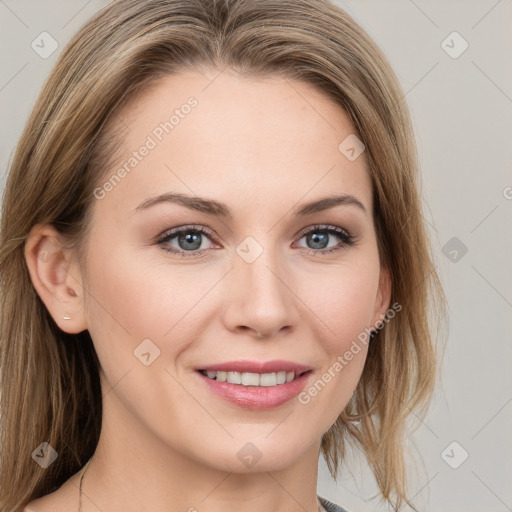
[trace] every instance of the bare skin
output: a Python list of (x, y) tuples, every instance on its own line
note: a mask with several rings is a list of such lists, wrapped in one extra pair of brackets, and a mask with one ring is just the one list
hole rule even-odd
[[(228, 69), (219, 74), (213, 70), (194, 70), (165, 80), (117, 115), (128, 127), (120, 160), (107, 179), (151, 136), (158, 144), (119, 182), (93, 203), (93, 225), (87, 243), (87, 276), (69, 251), (59, 249), (59, 236), (51, 226), (36, 226), (26, 246), (26, 258), (34, 286), (61, 330), (72, 333), (89, 330), (101, 363), (104, 400), (101, 438), (83, 481), (82, 512), (178, 511), (243, 512), (260, 510), (316, 512), (317, 470), (321, 437), (330, 428), (354, 392), (365, 363), (368, 348), (364, 346), (306, 405), (294, 398), (278, 407), (257, 411), (236, 406), (211, 393), (195, 370), (202, 365), (242, 359), (262, 361), (283, 359), (305, 364), (312, 369), (308, 387), (324, 375), (364, 329), (375, 326), (388, 309), (391, 291), (388, 271), (380, 266), (372, 208), (372, 191), (364, 154), (351, 162), (338, 149), (340, 142), (356, 131), (345, 111), (312, 85), (276, 77), (245, 78)], [(233, 216), (224, 218), (168, 202), (137, 210), (143, 201), (169, 191), (225, 202)], [(26, 512), (78, 510), (78, 475), (72, 476), (58, 491), (29, 503)], [(354, 196), (365, 208), (347, 203), (301, 217), (293, 211), (305, 203), (342, 193)], [(160, 236), (171, 229), (190, 225), (208, 230), (200, 236), (200, 249), (191, 249), (176, 237), (159, 244)], [(198, 104), (158, 141), (154, 129), (193, 95)], [(160, 350), (160, 355), (146, 367), (133, 352), (147, 338)], [(262, 455), (252, 468), (243, 464), (237, 453), (250, 441)], [(249, 236), (258, 243), (262, 253), (249, 264), (236, 249), (241, 246), (255, 252), (258, 246), (242, 244)], [(355, 238), (352, 246), (314, 225), (340, 227)], [(316, 243), (306, 232), (310, 230), (317, 234)], [(166, 247), (186, 255), (165, 252)]]

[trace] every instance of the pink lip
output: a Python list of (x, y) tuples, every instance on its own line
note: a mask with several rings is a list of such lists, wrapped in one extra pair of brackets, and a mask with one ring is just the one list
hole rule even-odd
[[(255, 410), (269, 409), (280, 406), (297, 396), (304, 388), (312, 373), (307, 366), (285, 361), (275, 361), (262, 362), (237, 361), (204, 367), (199, 369), (195, 372), (204, 384), (215, 394), (231, 403), (244, 408)], [(294, 371), (296, 375), (300, 375), (290, 382), (273, 386), (248, 386), (217, 381), (206, 376), (199, 370), (222, 371), (232, 371), (256, 373), (273, 373), (279, 371)]]
[(199, 377), (208, 387), (211, 391), (229, 402), (241, 407), (254, 410), (269, 409), (282, 405), (295, 397), (301, 392), (310, 376), (311, 372), (306, 373), (299, 377), (288, 383), (266, 387), (248, 386), (233, 384), (226, 382), (219, 382), (206, 376), (199, 372), (195, 372)]
[(241, 360), (235, 361), (214, 364), (198, 367), (197, 370), (218, 371), (236, 371), (241, 373), (245, 372), (252, 373), (272, 373), (282, 371), (291, 372), (293, 371), (297, 376), (311, 369), (310, 367), (294, 362), (283, 360), (260, 361)]

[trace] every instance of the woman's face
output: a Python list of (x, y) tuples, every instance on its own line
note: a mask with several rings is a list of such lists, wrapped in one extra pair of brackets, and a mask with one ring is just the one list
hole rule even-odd
[[(92, 227), (87, 243), (86, 309), (82, 310), (104, 373), (104, 421), (120, 434), (142, 433), (147, 446), (169, 449), (208, 466), (239, 473), (284, 468), (318, 443), (348, 402), (360, 377), (368, 350), (364, 343), (350, 360), (344, 356), (362, 332), (374, 325), (389, 305), (389, 280), (380, 267), (372, 214), (372, 193), (364, 153), (353, 143), (354, 128), (344, 111), (310, 84), (276, 78), (244, 78), (228, 70), (221, 73), (192, 71), (166, 78), (118, 114), (115, 121), (125, 128), (120, 159), (95, 191)], [(243, 373), (280, 373), (261, 378), (262, 384), (273, 384), (295, 365), (311, 371), (291, 383), (255, 387), (212, 380), (197, 370), (220, 367), (228, 361), (228, 367)], [(277, 367), (236, 366), (239, 361), (258, 363), (277, 361)], [(326, 205), (320, 200), (344, 195), (350, 198)], [(245, 375), (244, 383), (256, 383), (257, 375)]]

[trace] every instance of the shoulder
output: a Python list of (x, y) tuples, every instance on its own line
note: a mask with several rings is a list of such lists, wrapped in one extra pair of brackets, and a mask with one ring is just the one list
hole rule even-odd
[(330, 501), (325, 498), (318, 496), (319, 499), (322, 504), (322, 505), (326, 510), (328, 512), (351, 512)]
[(72, 477), (56, 490), (51, 493), (31, 501), (21, 510), (18, 512), (68, 512), (71, 510), (76, 510), (78, 506), (78, 487)]

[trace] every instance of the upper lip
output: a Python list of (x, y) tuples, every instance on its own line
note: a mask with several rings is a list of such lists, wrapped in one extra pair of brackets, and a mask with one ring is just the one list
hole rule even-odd
[(257, 361), (243, 360), (239, 360), (212, 364), (200, 367), (196, 370), (217, 371), (234, 371), (242, 373), (257, 373), (261, 374), (266, 373), (276, 373), (280, 371), (293, 372), (297, 375), (299, 375), (312, 369), (310, 367), (299, 363), (283, 360)]

